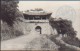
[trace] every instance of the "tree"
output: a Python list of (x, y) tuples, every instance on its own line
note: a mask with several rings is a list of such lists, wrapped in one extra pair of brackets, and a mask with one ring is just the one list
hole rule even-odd
[(1, 3), (1, 16), (0, 20), (1, 20), (5, 22), (10, 26), (12, 26), (15, 20), (16, 20), (16, 16), (18, 16), (14, 13), (16, 13), (17, 10), (18, 12), (17, 6), (19, 5), (17, 5), (19, 1), (17, 0), (2, 0)]
[(58, 19), (54, 18), (50, 18), (50, 23), (53, 28), (57, 28), (56, 29), (58, 33), (58, 34), (62, 34), (62, 35), (66, 34), (73, 37), (76, 36), (76, 32), (72, 26), (72, 22), (69, 20), (64, 19), (60, 18)]

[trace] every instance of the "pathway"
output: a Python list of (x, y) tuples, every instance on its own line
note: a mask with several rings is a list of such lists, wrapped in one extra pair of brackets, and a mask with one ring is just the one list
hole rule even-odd
[(18, 50), (23, 50), (28, 42), (32, 41), (33, 39), (38, 37), (40, 35), (38, 34), (32, 33), (28, 35), (24, 35), (17, 38), (4, 41), (1, 42), (1, 50), (13, 50), (11, 49)]

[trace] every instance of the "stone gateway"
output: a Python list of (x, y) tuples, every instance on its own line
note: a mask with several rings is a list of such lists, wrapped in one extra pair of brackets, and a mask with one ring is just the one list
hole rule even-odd
[(24, 18), (26, 19), (25, 22), (28, 23), (28, 27), (29, 27), (31, 31), (29, 31), (33, 33), (34, 31), (34, 33), (43, 34), (48, 34), (48, 35), (52, 34), (52, 30), (53, 30), (50, 25), (49, 22), (49, 18), (50, 18), (52, 13), (51, 12), (47, 12), (43, 10), (37, 9), (33, 10), (29, 10), (24, 13)]

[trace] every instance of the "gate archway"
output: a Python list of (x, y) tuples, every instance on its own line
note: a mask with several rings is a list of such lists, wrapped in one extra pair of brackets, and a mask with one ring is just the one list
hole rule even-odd
[(35, 29), (36, 32), (40, 34), (43, 33), (41, 31), (41, 27), (39, 26), (38, 25)]

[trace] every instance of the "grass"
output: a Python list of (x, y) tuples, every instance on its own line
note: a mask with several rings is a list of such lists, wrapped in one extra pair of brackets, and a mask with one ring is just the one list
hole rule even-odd
[[(54, 36), (54, 35), (52, 35), (49, 37), (51, 41), (52, 40), (53, 42), (55, 42), (56, 45), (60, 46), (60, 48), (58, 49), (59, 51), (78, 51), (76, 49), (73, 48), (70, 48), (66, 46), (64, 44), (61, 44), (60, 42), (55, 39), (56, 37), (58, 37), (58, 36)], [(66, 41), (66, 39), (64, 39), (65, 41), (64, 42)], [(69, 40), (67, 40), (68, 42)], [(71, 43), (72, 41), (70, 41)], [(68, 38), (67, 39), (68, 39)], [(75, 43), (75, 42), (74, 43)], [(77, 43), (77, 42), (76, 42)], [(70, 45), (71, 45), (71, 44)], [(79, 45), (79, 44), (78, 45)]]
[[(10, 39), (23, 35), (23, 32), (18, 29), (17, 30), (18, 23), (17, 25), (14, 29), (14, 27), (7, 26), (9, 25), (5, 22), (4, 22), (2, 23), (1, 24), (1, 41)], [(16, 28), (16, 29), (15, 30), (15, 28)]]
[(80, 47), (80, 41), (77, 37), (71, 38), (73, 37), (63, 37), (62, 40), (69, 44), (79, 47)]

